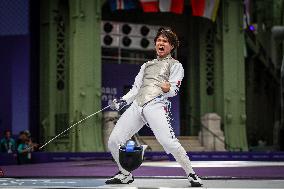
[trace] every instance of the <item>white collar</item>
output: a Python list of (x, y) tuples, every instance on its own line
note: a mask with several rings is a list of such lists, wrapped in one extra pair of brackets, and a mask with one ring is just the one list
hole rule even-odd
[(161, 59), (158, 55), (157, 57), (157, 60), (160, 61), (172, 58), (170, 52), (166, 57), (162, 58)]

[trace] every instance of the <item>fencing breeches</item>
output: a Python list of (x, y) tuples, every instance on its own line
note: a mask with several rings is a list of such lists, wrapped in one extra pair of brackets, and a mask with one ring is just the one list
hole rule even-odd
[(139, 107), (135, 100), (130, 107), (125, 111), (117, 122), (109, 138), (108, 145), (113, 157), (118, 165), (120, 171), (125, 174), (129, 173), (124, 169), (123, 169), (119, 163), (119, 149), (120, 145), (122, 145), (141, 129), (146, 121), (153, 132), (158, 141), (163, 147), (167, 153), (171, 153), (187, 174), (194, 173), (189, 159), (184, 149), (179, 142), (175, 135), (171, 126), (170, 121), (169, 113), (166, 101), (158, 98), (153, 100), (144, 106), (143, 107)]

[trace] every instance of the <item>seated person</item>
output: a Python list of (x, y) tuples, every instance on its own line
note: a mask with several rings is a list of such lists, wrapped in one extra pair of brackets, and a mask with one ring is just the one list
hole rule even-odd
[(12, 138), (11, 137), (11, 132), (10, 130), (6, 130), (4, 133), (4, 137), (0, 142), (0, 151), (4, 153), (11, 153), (15, 152), (16, 148), (16, 144), (14, 139)]
[(38, 145), (33, 143), (30, 137), (29, 133), (25, 132), (21, 132), (19, 137), (21, 140), (19, 144), (17, 149), (18, 155), (18, 164), (24, 164), (31, 163), (31, 152), (33, 152)]

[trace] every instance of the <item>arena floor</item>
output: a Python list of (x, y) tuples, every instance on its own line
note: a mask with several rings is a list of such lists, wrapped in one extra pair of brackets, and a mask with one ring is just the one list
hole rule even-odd
[[(3, 178), (2, 178), (0, 180), (0, 188), (93, 188), (128, 189), (154, 189), (158, 188), (162, 189), (171, 188), (191, 188), (187, 180), (186, 179), (164, 178), (154, 178), (150, 179), (138, 178), (132, 183), (128, 185), (105, 185), (104, 183), (105, 179), (87, 178), (82, 178), (46, 179), (42, 178), (32, 179)], [(242, 188), (256, 188), (260, 189), (279, 188), (284, 188), (284, 180), (251, 180), (219, 179), (217, 180), (204, 180), (204, 186), (200, 188), (212, 189), (220, 188), (235, 188), (233, 189)]]
[[(116, 165), (111, 161), (76, 161), (72, 162), (64, 162), (23, 165), (0, 166), (6, 176), (0, 178), (0, 188), (111, 188), (116, 189), (120, 188), (124, 189), (128, 189), (182, 188), (191, 188), (181, 168), (176, 162), (168, 161), (145, 161), (140, 168), (134, 171), (135, 181), (128, 185), (105, 185), (106, 178), (114, 174), (117, 170)], [(276, 188), (280, 188), (284, 189), (284, 162), (243, 161), (193, 161), (192, 164), (195, 170), (203, 180), (204, 184), (203, 188), (235, 188), (258, 188), (263, 189)]]

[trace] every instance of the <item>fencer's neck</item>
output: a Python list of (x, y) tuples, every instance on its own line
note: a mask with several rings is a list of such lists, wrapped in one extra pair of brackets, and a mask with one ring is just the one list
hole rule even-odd
[(170, 52), (169, 54), (163, 57), (161, 57), (157, 56), (157, 60), (163, 60), (167, 59), (172, 58)]

